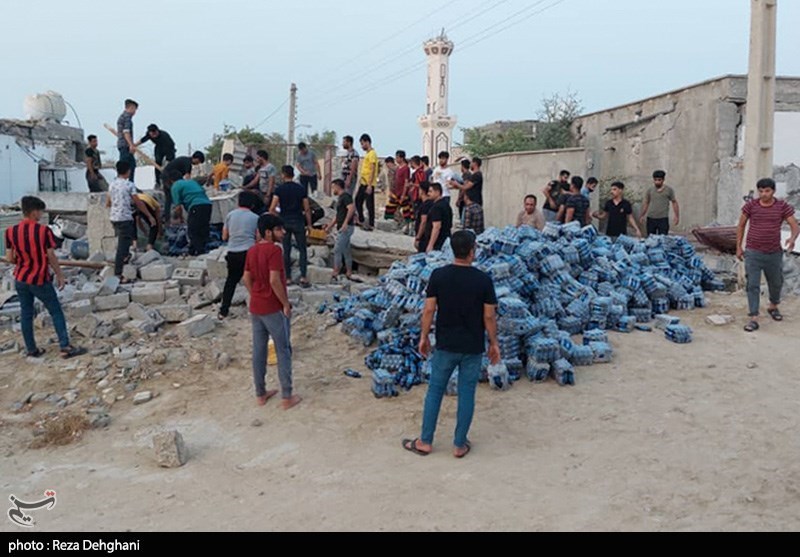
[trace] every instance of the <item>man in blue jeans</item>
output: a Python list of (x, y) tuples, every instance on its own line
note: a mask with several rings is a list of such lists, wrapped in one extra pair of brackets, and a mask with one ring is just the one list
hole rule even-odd
[(5, 231), (6, 261), (15, 265), (14, 274), (16, 288), (21, 307), (21, 327), (28, 357), (42, 357), (46, 350), (37, 347), (34, 335), (34, 301), (36, 297), (42, 301), (52, 318), (59, 341), (61, 358), (67, 359), (86, 354), (86, 349), (73, 347), (70, 343), (65, 317), (52, 282), (51, 267), (55, 275), (59, 289), (64, 287), (65, 279), (54, 251), (56, 243), (53, 231), (38, 222), (46, 207), (44, 201), (35, 197), (27, 196), (22, 198), (21, 203), (24, 219), (18, 224)]
[(270, 206), (270, 213), (277, 216), (279, 211), (285, 228), (285, 235), (283, 239), (284, 261), (285, 271), (291, 280), (291, 253), (293, 236), (299, 252), (299, 263), (301, 275), (299, 284), (303, 289), (311, 286), (307, 278), (308, 267), (307, 244), (307, 235), (312, 227), (310, 204), (306, 190), (303, 186), (294, 181), (294, 167), (286, 165), (282, 169), (283, 182), (275, 189)]
[(117, 145), (119, 153), (119, 161), (127, 162), (130, 166), (130, 181), (134, 182), (136, 163), (135, 154), (137, 150), (134, 134), (133, 119), (138, 109), (138, 103), (131, 99), (126, 99), (124, 112), (119, 116), (117, 123), (117, 129), (116, 133), (118, 140)]
[(422, 329), (419, 352), (427, 358), (432, 350), (429, 335), (436, 314), (436, 349), (433, 355), (431, 377), (424, 407), (421, 438), (402, 441), (405, 449), (421, 456), (427, 456), (432, 452), (435, 431), (441, 405), (450, 378), (455, 369), (459, 369), (457, 422), (454, 443), (454, 457), (464, 458), (471, 450), (468, 434), (474, 414), (475, 394), (480, 375), (487, 334), (489, 338), (489, 358), (492, 364), (499, 363), (501, 356), (497, 338), (496, 308), (497, 300), (492, 280), (488, 275), (472, 266), (475, 256), (475, 235), (470, 231), (459, 231), (452, 236), (451, 244), (455, 257), (454, 264), (435, 270), (428, 284), (427, 299), (422, 320)]
[(282, 250), (280, 244), (284, 235), (284, 223), (278, 216), (267, 214), (260, 216), (258, 223), (259, 242), (248, 250), (245, 264), (244, 283), (250, 294), (250, 308), (253, 337), (253, 347), (252, 364), (257, 401), (260, 406), (264, 406), (272, 398), (278, 394), (278, 390), (266, 391), (266, 379), (268, 355), (268, 344), (271, 337), (275, 345), (278, 362), (278, 376), (281, 387), (282, 406), (285, 411), (298, 405), (302, 399), (293, 393), (292, 374), (292, 349), (290, 339), (290, 322), (292, 309), (288, 297)]

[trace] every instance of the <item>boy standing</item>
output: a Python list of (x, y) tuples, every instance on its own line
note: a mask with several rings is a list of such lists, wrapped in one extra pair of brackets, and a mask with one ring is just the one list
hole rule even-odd
[(355, 209), (353, 198), (346, 190), (344, 180), (338, 179), (332, 182), (333, 193), (338, 197), (336, 219), (330, 223), (326, 229), (329, 234), (336, 227), (337, 233), (334, 252), (334, 267), (332, 280), (336, 280), (340, 274), (342, 259), (345, 263), (345, 273), (348, 280), (352, 280), (352, 258), (351, 241), (354, 231), (353, 220)]
[(646, 221), (648, 235), (670, 235), (669, 209), (671, 203), (674, 213), (674, 225), (678, 226), (680, 222), (680, 208), (673, 189), (665, 184), (666, 172), (662, 171), (657, 171), (653, 173), (654, 186), (647, 191), (640, 221), (643, 225)]
[(292, 238), (293, 236), (299, 252), (299, 264), (301, 273), (300, 286), (307, 289), (311, 286), (307, 278), (308, 265), (307, 248), (307, 234), (312, 228), (310, 204), (305, 188), (294, 181), (294, 167), (286, 165), (282, 169), (282, 175), (284, 182), (276, 188), (269, 211), (277, 216), (279, 210), (283, 224), (284, 234), (283, 240), (284, 258), (284, 269), (291, 279), (291, 260)]
[[(767, 178), (759, 181), (757, 185), (759, 197), (749, 202), (744, 206), (737, 233), (737, 257), (745, 263), (747, 279), (747, 291), (750, 321), (745, 327), (745, 331), (752, 333), (760, 329), (759, 320), (762, 271), (766, 278), (769, 290), (770, 304), (766, 313), (776, 322), (784, 321), (779, 309), (783, 284), (783, 252), (781, 246), (781, 228), (784, 221), (791, 226), (791, 235), (786, 244), (786, 249), (790, 252), (794, 251), (796, 241), (800, 233), (800, 227), (795, 217), (795, 209), (784, 201), (775, 198), (776, 185), (774, 180)], [(750, 226), (747, 236), (746, 251), (743, 246), (748, 221)]]
[(22, 198), (21, 203), (24, 218), (20, 223), (9, 228), (5, 231), (6, 260), (15, 266), (14, 272), (15, 284), (21, 307), (21, 327), (27, 356), (37, 358), (44, 356), (45, 350), (37, 347), (34, 334), (34, 298), (41, 300), (51, 316), (59, 341), (61, 358), (67, 359), (86, 354), (86, 349), (73, 347), (70, 343), (66, 321), (55, 289), (52, 283), (51, 268), (55, 274), (59, 290), (65, 286), (65, 279), (54, 251), (56, 244), (55, 237), (50, 228), (38, 223), (46, 207), (44, 201), (35, 197), (27, 196)]
[(138, 235), (135, 223), (133, 207), (135, 206), (140, 214), (147, 218), (151, 227), (156, 227), (156, 222), (141, 200), (137, 196), (137, 191), (134, 185), (130, 180), (131, 168), (127, 162), (120, 161), (116, 164), (117, 178), (109, 185), (109, 192), (106, 198), (106, 206), (110, 208), (110, 219), (114, 228), (117, 239), (117, 248), (115, 260), (115, 275), (121, 278), (121, 283), (128, 283), (127, 279), (122, 278), (123, 268), (130, 257), (130, 250)]
[(216, 191), (219, 191), (221, 182), (228, 180), (230, 171), (230, 168), (234, 161), (234, 156), (230, 154), (223, 155), (222, 161), (213, 167), (212, 175), (213, 179), (213, 184)]
[(642, 234), (633, 215), (633, 210), (632, 206), (628, 200), (624, 199), (624, 191), (625, 187), (624, 183), (618, 181), (611, 184), (611, 191), (612, 199), (608, 200), (605, 205), (603, 210), (593, 214), (593, 217), (599, 220), (608, 219), (606, 235), (615, 240), (620, 236), (627, 235), (628, 224), (636, 230), (637, 237), (641, 238)]
[(222, 240), (228, 243), (228, 252), (226, 256), (227, 270), (227, 277), (223, 292), (222, 301), (218, 316), (220, 320), (227, 319), (235, 291), (244, 274), (247, 251), (256, 244), (257, 236), (257, 228), (259, 217), (254, 211), (260, 201), (256, 193), (244, 190), (238, 195), (238, 208), (230, 212), (226, 217), (222, 233)]
[(292, 349), (290, 339), (290, 322), (292, 309), (288, 297), (282, 251), (279, 245), (283, 238), (283, 221), (272, 213), (260, 216), (258, 224), (259, 242), (248, 251), (244, 276), (244, 283), (250, 293), (250, 308), (253, 336), (253, 350), (252, 363), (255, 387), (258, 404), (263, 407), (271, 398), (277, 395), (278, 391), (266, 391), (266, 380), (269, 338), (273, 339), (278, 357), (279, 379), (283, 401), (282, 406), (284, 410), (289, 410), (301, 402), (301, 398), (293, 394), (292, 375)]

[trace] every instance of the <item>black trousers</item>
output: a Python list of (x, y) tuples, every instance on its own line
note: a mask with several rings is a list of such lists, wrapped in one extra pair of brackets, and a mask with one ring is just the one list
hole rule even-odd
[(189, 255), (195, 256), (207, 253), (207, 248), (210, 232), (210, 222), (212, 211), (212, 205), (195, 205), (189, 211), (187, 220), (189, 243)]
[(373, 186), (372, 193), (368, 195), (367, 190), (368, 186), (360, 185), (358, 189), (357, 195), (355, 200), (356, 210), (359, 222), (363, 224), (364, 222), (364, 217), (363, 208), (366, 200), (367, 210), (369, 214), (369, 221), (368, 223), (370, 227), (374, 228), (375, 224), (375, 190)]
[[(176, 154), (175, 152), (167, 153), (162, 153), (157, 150), (154, 153), (155, 161), (158, 166), (163, 167), (165, 161), (168, 163), (174, 161)], [(155, 175), (156, 185), (161, 185), (161, 172), (156, 168)]]
[(670, 229), (670, 225), (669, 218), (665, 218), (659, 219), (647, 218), (647, 231), (649, 236), (658, 235), (669, 235)]
[[(140, 221), (148, 227), (148, 245), (154, 246), (158, 238), (160, 231), (160, 221), (161, 215), (157, 214), (149, 205), (145, 204), (146, 214), (144, 214), (138, 211), (135, 214), (135, 218), (137, 222), (137, 229), (138, 231)], [(151, 226), (149, 220), (150, 216), (156, 221), (156, 225)]]
[(117, 248), (115, 260), (115, 276), (122, 276), (123, 268), (130, 253), (130, 249), (137, 236), (135, 222), (131, 219), (130, 221), (118, 222), (113, 223), (117, 240)]
[(229, 252), (226, 256), (228, 274), (224, 288), (220, 313), (227, 318), (231, 305), (231, 303), (237, 287), (243, 277), (245, 270), (247, 252)]

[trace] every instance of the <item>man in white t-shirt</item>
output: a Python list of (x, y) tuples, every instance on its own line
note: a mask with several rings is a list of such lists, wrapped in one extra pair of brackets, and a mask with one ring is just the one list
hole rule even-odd
[(435, 183), (439, 183), (442, 187), (443, 197), (449, 198), (451, 186), (449, 184), (451, 180), (456, 180), (461, 177), (459, 176), (448, 166), (450, 155), (448, 152), (444, 151), (438, 154), (439, 166), (434, 169), (431, 181)]

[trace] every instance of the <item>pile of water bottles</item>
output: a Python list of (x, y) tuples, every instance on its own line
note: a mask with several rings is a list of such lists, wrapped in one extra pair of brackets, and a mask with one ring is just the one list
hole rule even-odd
[[(686, 238), (662, 236), (639, 240), (623, 236), (614, 243), (591, 226), (582, 228), (576, 222), (566, 225), (548, 224), (542, 233), (529, 227), (486, 230), (478, 239), (475, 266), (492, 276), (498, 299), (498, 334), (503, 363), (493, 367), (485, 357), (482, 379), (501, 391), (524, 376), (537, 383), (552, 378), (562, 385), (575, 385), (575, 368), (610, 362), (614, 356), (606, 331), (630, 333), (636, 329), (647, 330), (657, 316), (663, 321), (668, 311), (705, 307), (705, 291), (723, 290), (724, 286), (706, 266)], [(398, 389), (407, 390), (429, 380), (431, 364), (418, 352), (421, 318), (427, 284), (433, 271), (454, 261), (448, 243), (441, 252), (414, 255), (404, 262), (396, 262), (376, 287), (338, 303), (331, 310), (345, 333), (369, 346), (378, 346), (366, 359), (366, 365), (373, 373), (373, 391), (377, 397), (396, 396)], [(675, 343), (691, 343), (692, 332), (673, 317), (667, 322), (655, 324)], [(448, 390), (455, 393), (457, 380), (455, 375)]]

